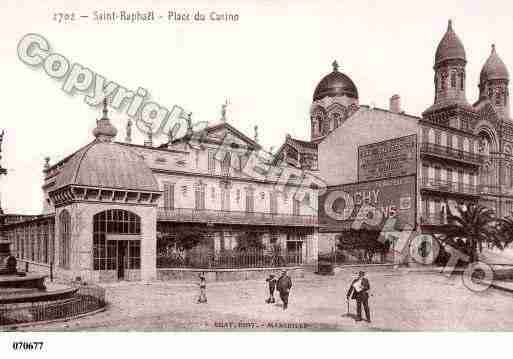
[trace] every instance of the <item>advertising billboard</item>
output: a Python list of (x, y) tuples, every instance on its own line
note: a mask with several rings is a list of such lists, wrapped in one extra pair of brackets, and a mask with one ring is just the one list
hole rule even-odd
[(406, 176), (404, 177), (350, 184), (329, 187), (323, 195), (319, 197), (319, 223), (321, 227), (328, 230), (339, 231), (352, 229), (381, 229), (384, 223), (390, 218), (395, 218), (396, 229), (401, 229), (407, 226), (415, 227), (416, 176)]
[(417, 138), (415, 134), (407, 136), (361, 146), (358, 147), (358, 182), (369, 181), (387, 178), (411, 175), (416, 173), (416, 169), (417, 163), (416, 158)]

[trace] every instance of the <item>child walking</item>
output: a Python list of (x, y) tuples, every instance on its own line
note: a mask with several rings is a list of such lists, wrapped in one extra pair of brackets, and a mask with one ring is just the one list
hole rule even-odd
[(206, 288), (206, 280), (204, 274), (204, 273), (199, 275), (199, 279), (200, 279), (199, 283), (200, 293), (198, 298), (197, 303), (207, 303)]

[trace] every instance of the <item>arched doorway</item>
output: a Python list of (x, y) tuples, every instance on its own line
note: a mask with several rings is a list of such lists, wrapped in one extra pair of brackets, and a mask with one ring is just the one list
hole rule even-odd
[(139, 279), (141, 262), (141, 222), (139, 216), (129, 211), (118, 209), (111, 209), (96, 214), (93, 218), (93, 270), (100, 272), (100, 280), (110, 280)]

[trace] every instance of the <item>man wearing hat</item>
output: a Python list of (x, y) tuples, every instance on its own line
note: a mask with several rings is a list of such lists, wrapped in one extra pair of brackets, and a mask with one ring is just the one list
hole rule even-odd
[(281, 275), (277, 283), (277, 290), (279, 291), (280, 297), (283, 303), (283, 310), (286, 310), (288, 306), (288, 301), (290, 290), (292, 286), (292, 282), (290, 277), (287, 275), (287, 271), (283, 270)]
[(357, 306), (357, 316), (356, 321), (362, 321), (361, 309), (363, 304), (367, 322), (371, 322), (369, 306), (368, 303), (370, 284), (368, 280), (365, 276), (365, 272), (360, 271), (357, 278), (353, 280), (349, 289), (346, 296), (347, 300), (352, 299), (356, 300)]
[(268, 278), (267, 277), (266, 282), (268, 282), (269, 290), (269, 297), (266, 301), (266, 303), (275, 303), (274, 292), (276, 287), (277, 281), (276, 277), (272, 274), (270, 274)]

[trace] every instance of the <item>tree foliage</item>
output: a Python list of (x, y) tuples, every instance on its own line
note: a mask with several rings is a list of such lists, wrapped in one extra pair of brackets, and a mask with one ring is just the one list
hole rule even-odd
[(259, 250), (264, 249), (264, 245), (262, 239), (262, 234), (257, 232), (242, 232), (236, 236), (237, 241), (236, 250), (242, 250), (240, 251), (249, 250), (253, 250), (257, 249)]
[(477, 204), (470, 204), (468, 205), (460, 205), (454, 211), (448, 206), (448, 210), (447, 219), (448, 223), (447, 228), (447, 234), (444, 238), (440, 238), (441, 242), (461, 251), (469, 256), (469, 262), (475, 262), (478, 258), (478, 253), (482, 250), (483, 244), (487, 243), (492, 244), (502, 250), (503, 244), (502, 236), (499, 224), (501, 221), (497, 219), (493, 210), (487, 207)]

